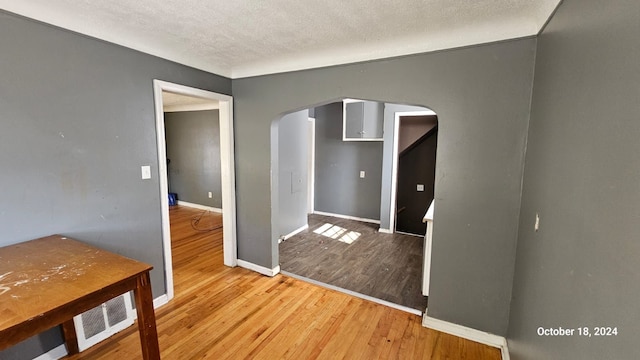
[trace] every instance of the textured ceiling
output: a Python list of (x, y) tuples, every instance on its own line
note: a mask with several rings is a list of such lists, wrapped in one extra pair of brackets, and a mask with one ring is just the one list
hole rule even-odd
[(233, 78), (296, 70), (445, 49), (535, 35), (542, 27), (560, 0), (324, 0), (109, 0), (0, 0), (0, 8), (45, 22), (191, 66)]

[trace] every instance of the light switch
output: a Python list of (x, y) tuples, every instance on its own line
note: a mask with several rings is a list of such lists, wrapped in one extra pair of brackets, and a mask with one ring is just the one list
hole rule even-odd
[(365, 178), (365, 171), (360, 171), (360, 175), (359, 173), (360, 178)]
[(145, 166), (141, 166), (141, 175), (142, 179), (151, 179), (151, 170), (150, 166), (146, 165)]
[(423, 192), (424, 190), (424, 184), (417, 184), (417, 191), (419, 192)]

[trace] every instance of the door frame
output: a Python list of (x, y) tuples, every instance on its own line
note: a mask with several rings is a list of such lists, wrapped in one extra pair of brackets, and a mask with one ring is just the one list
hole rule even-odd
[(394, 120), (393, 145), (391, 177), (391, 196), (389, 217), (389, 229), (392, 234), (396, 232), (395, 226), (396, 228), (397, 196), (398, 158), (399, 135), (400, 117), (407, 116), (414, 116), (437, 115), (433, 110), (422, 110), (418, 111), (399, 111), (394, 113)]
[(307, 199), (307, 212), (310, 214), (314, 213), (315, 207), (315, 140), (315, 117), (309, 117), (308, 120), (308, 177), (307, 192), (308, 190)]
[(182, 85), (155, 79), (153, 81), (157, 141), (162, 231), (165, 273), (165, 279), (167, 302), (174, 297), (174, 287), (169, 210), (168, 199), (168, 182), (166, 158), (166, 142), (163, 104), (162, 95), (163, 91), (215, 101), (219, 102), (220, 152), (223, 223), (223, 243), (224, 265), (233, 267), (237, 265), (236, 212), (234, 150), (233, 125), (233, 97), (228, 95), (213, 92)]

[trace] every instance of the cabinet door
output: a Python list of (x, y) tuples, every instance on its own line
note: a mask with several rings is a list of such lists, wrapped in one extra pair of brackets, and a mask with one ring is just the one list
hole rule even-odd
[(358, 139), (362, 137), (363, 122), (364, 116), (364, 102), (347, 102), (344, 107), (345, 111), (344, 118), (344, 140), (353, 139)]
[(383, 136), (384, 104), (372, 101), (347, 99), (343, 101), (343, 141), (383, 141)]
[(383, 127), (384, 107), (382, 103), (375, 102), (369, 101), (364, 101), (364, 113), (362, 131), (362, 138), (367, 139), (383, 139)]

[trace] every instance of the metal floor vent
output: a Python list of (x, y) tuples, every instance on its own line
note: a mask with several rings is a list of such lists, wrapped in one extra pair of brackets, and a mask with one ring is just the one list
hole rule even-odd
[(77, 316), (74, 317), (79, 350), (83, 351), (92, 346), (122, 330), (130, 326), (134, 323), (135, 315), (132, 305), (130, 292), (127, 292)]

